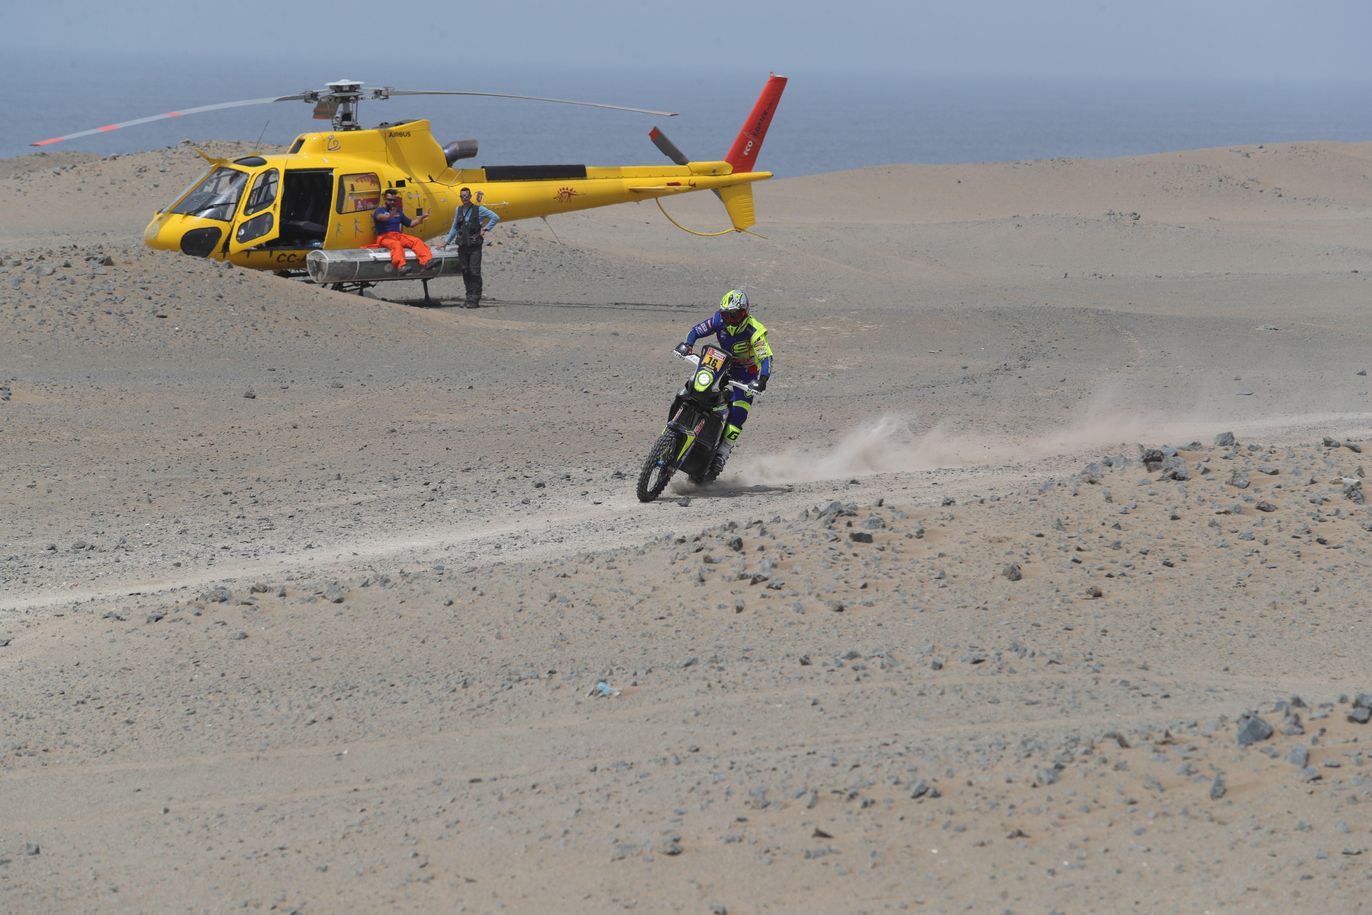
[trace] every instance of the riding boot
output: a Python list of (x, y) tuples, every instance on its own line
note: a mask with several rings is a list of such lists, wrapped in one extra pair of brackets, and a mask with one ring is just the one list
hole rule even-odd
[(482, 294), (483, 284), (481, 274), (469, 276), (467, 290), (466, 307), (471, 308), (479, 307)]
[(718, 444), (714, 457), (712, 467), (716, 476), (722, 472), (734, 446), (734, 441), (724, 440)]

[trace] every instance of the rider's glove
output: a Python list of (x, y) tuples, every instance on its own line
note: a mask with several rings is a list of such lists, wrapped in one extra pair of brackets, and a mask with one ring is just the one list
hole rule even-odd
[(766, 391), (769, 376), (763, 375), (758, 377), (754, 383), (754, 385), (759, 392)]
[(693, 351), (691, 345), (685, 342), (681, 342), (675, 348), (675, 352), (680, 356), (685, 357), (690, 355)]

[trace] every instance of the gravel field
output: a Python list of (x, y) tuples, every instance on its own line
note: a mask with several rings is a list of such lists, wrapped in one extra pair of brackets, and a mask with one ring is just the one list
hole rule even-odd
[[(675, 231), (650, 204), (498, 226), (486, 255), (487, 308), (463, 310), (460, 279), (434, 282), (439, 307), (421, 307), (418, 283), (388, 283), (364, 297), (140, 247), (151, 210), (194, 179), (201, 159), (184, 147), (113, 158), (61, 153), (0, 161), (0, 515), (0, 911), (898, 912), (1372, 912), (1372, 666), (1367, 649), (1372, 519), (1362, 491), (1372, 426), (1367, 369), (1372, 144), (1306, 143), (1206, 150), (1126, 159), (875, 168), (760, 184), (757, 234), (705, 240)], [(747, 288), (776, 351), (776, 370), (720, 483), (701, 489), (676, 481), (657, 503), (639, 504), (632, 485), (684, 373), (670, 349), (735, 284)], [(708, 229), (724, 218), (711, 196), (672, 201), (682, 223)]]

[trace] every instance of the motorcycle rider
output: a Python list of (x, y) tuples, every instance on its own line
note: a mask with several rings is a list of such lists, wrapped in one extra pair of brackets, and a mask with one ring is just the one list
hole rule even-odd
[(679, 355), (692, 354), (695, 341), (700, 338), (715, 335), (721, 347), (733, 357), (728, 370), (728, 379), (748, 385), (748, 392), (729, 387), (730, 403), (725, 431), (714, 457), (712, 468), (716, 476), (723, 469), (749, 415), (755, 393), (765, 390), (771, 373), (773, 353), (766, 337), (767, 329), (755, 318), (750, 315), (748, 297), (741, 289), (731, 289), (722, 297), (718, 311), (689, 330), (684, 341), (675, 348)]

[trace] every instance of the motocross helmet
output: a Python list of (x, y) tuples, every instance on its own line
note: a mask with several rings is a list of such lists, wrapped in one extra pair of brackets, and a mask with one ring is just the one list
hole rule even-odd
[(732, 328), (740, 326), (747, 320), (749, 313), (749, 304), (747, 296), (742, 290), (732, 289), (725, 294), (721, 300), (720, 307), (720, 313), (727, 327)]

